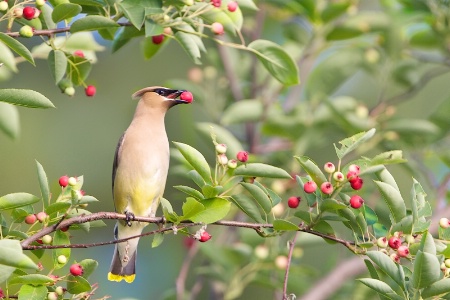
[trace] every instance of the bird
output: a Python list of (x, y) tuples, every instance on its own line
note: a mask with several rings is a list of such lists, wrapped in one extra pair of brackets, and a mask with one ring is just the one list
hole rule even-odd
[[(133, 221), (135, 216), (154, 217), (165, 188), (169, 165), (169, 143), (165, 128), (164, 118), (167, 111), (174, 105), (192, 103), (192, 94), (185, 90), (170, 89), (162, 86), (153, 86), (141, 89), (133, 94), (132, 98), (139, 99), (134, 116), (129, 126), (120, 138), (114, 156), (112, 176), (112, 187), (115, 212), (126, 214), (126, 219), (117, 221), (114, 230), (114, 239), (121, 239), (141, 234), (143, 229), (149, 223)], [(123, 280), (130, 283), (135, 280), (138, 237), (116, 244), (107, 280), (119, 282)]]

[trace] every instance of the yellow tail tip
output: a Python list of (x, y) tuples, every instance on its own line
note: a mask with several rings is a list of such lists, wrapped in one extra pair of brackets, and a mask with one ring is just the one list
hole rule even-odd
[(112, 274), (110, 271), (108, 274), (108, 280), (111, 281), (120, 282), (123, 280), (124, 280), (128, 283), (132, 283), (135, 279), (135, 274), (129, 275), (124, 275)]

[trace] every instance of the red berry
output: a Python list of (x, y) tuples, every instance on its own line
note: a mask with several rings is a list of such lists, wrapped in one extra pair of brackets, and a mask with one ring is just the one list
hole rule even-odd
[(390, 253), (390, 257), (395, 263), (399, 264), (400, 262), (400, 256), (398, 254), (394, 253), (392, 253), (391, 255)]
[(221, 5), (221, 0), (211, 0), (212, 5), (215, 7), (220, 7)]
[(348, 172), (347, 174), (347, 178), (349, 182), (352, 182), (358, 180), (359, 177), (357, 176), (359, 175), (354, 172)]
[(212, 236), (207, 232), (205, 230), (201, 235), (199, 241), (201, 242), (205, 242), (211, 239)]
[(69, 181), (69, 177), (66, 175), (62, 176), (59, 179), (59, 184), (61, 187), (65, 187), (67, 186)]
[(28, 224), (34, 224), (36, 222), (37, 218), (35, 214), (31, 214), (25, 217), (25, 223)]
[(162, 34), (158, 35), (152, 36), (152, 42), (157, 45), (162, 43), (164, 39), (164, 35)]
[(83, 269), (81, 265), (79, 264), (75, 264), (71, 265), (70, 269), (70, 273), (74, 276), (81, 276), (83, 273)]
[(355, 190), (360, 190), (362, 188), (363, 184), (363, 179), (362, 179), (358, 177), (358, 179), (356, 181), (350, 182), (351, 187)]
[(291, 208), (297, 208), (299, 206), (301, 199), (301, 197), (300, 197), (293, 196), (288, 199), (288, 206)]
[(237, 158), (240, 162), (244, 162), (248, 161), (248, 156), (249, 156), (248, 152), (244, 151), (239, 151), (236, 156)]
[(397, 253), (399, 257), (404, 257), (408, 256), (410, 252), (408, 246), (404, 245), (403, 245), (399, 247), (398, 246)]
[(393, 237), (389, 238), (388, 243), (389, 247), (391, 247), (393, 249), (397, 249), (401, 246), (401, 242), (400, 238), (399, 238), (395, 236), (391, 236)]
[(224, 28), (222, 24), (218, 22), (213, 22), (211, 26), (212, 26), (211, 28), (212, 32), (216, 35), (222, 35), (224, 32)]
[(304, 191), (307, 193), (313, 193), (315, 192), (317, 188), (317, 184), (313, 181), (309, 181), (304, 184)]
[(232, 12), (236, 11), (237, 7), (238, 7), (238, 3), (236, 1), (232, 1), (230, 2), (229, 2), (227, 6), (228, 10), (228, 11)]
[(358, 195), (353, 195), (350, 199), (350, 206), (355, 209), (357, 209), (361, 207), (364, 202), (364, 200)]
[(28, 20), (32, 20), (33, 19), (35, 15), (35, 10), (37, 10), (33, 7), (29, 6), (25, 7), (24, 6), (23, 13), (23, 17)]
[(193, 97), (192, 93), (188, 91), (184, 91), (182, 94), (181, 92), (180, 99), (188, 103), (191, 103), (193, 101)]
[(333, 191), (333, 185), (329, 182), (324, 182), (323, 184), (322, 182), (321, 189), (322, 193), (330, 195)]
[(360, 173), (360, 167), (357, 165), (356, 164), (352, 164), (351, 166), (350, 164), (348, 171), (351, 172), (355, 173), (357, 175), (361, 174)]
[(44, 212), (40, 212), (36, 214), (36, 216), (39, 221), (40, 222), (42, 222), (40, 223), (44, 222), (48, 215)]
[(68, 231), (70, 226), (68, 226), (60, 228), (61, 231), (64, 232)]
[(95, 95), (96, 91), (96, 87), (91, 85), (90, 85), (85, 88), (85, 92), (86, 96), (91, 97)]
[(81, 50), (77, 50), (73, 52), (73, 55), (76, 56), (83, 58), (85, 57), (84, 52)]

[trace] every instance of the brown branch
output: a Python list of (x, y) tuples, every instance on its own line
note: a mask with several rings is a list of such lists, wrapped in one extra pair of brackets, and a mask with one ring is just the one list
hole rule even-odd
[(184, 292), (185, 294), (185, 286), (186, 280), (188, 276), (190, 266), (197, 253), (199, 249), (200, 248), (196, 245), (198, 244), (193, 244), (189, 250), (180, 270), (179, 274), (176, 280), (176, 288), (177, 300), (181, 300), (185, 299)]
[[(57, 230), (68, 227), (74, 224), (80, 224), (96, 220), (109, 219), (124, 220), (128, 217), (126, 215), (113, 212), (99, 212), (86, 215), (82, 215), (68, 219), (62, 221), (44, 228), (33, 235), (22, 241), (21, 245), (24, 250), (49, 249), (64, 248), (87, 248), (113, 244), (123, 242), (128, 240), (158, 233), (182, 229), (188, 227), (204, 225), (201, 223), (194, 223), (190, 221), (184, 221), (180, 224), (169, 227), (162, 228), (152, 231), (122, 239), (88, 244), (54, 245), (31, 245), (32, 242), (36, 241), (45, 235), (49, 234)], [(273, 224), (265, 223), (254, 223), (235, 221), (222, 220), (211, 224), (221, 226), (247, 228), (255, 230), (258, 234), (263, 235), (263, 228), (273, 228)], [(306, 228), (299, 227), (298, 231), (309, 233), (341, 244), (343, 245), (353, 252), (357, 252), (355, 248), (355, 244), (352, 242), (322, 233)], [(142, 217), (136, 216), (133, 221), (161, 224), (172, 224), (171, 222), (167, 222), (164, 217)]]
[[(72, 27), (64, 27), (62, 28), (48, 29), (38, 30), (34, 30), (33, 32), (33, 36), (47, 36), (49, 37), (56, 34), (60, 33), (69, 32), (71, 28)], [(14, 38), (20, 37), (20, 36), (19, 32), (5, 32), (3, 33), (7, 35)], [(120, 26), (130, 26), (133, 25), (129, 22), (118, 22), (116, 23)]]

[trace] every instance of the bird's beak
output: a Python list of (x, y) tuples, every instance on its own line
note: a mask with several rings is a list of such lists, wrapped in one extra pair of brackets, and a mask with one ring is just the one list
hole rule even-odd
[(170, 90), (170, 93), (165, 97), (174, 101), (178, 104), (186, 103), (190, 103), (190, 101), (184, 100), (179, 98), (182, 93), (187, 91), (185, 90)]

